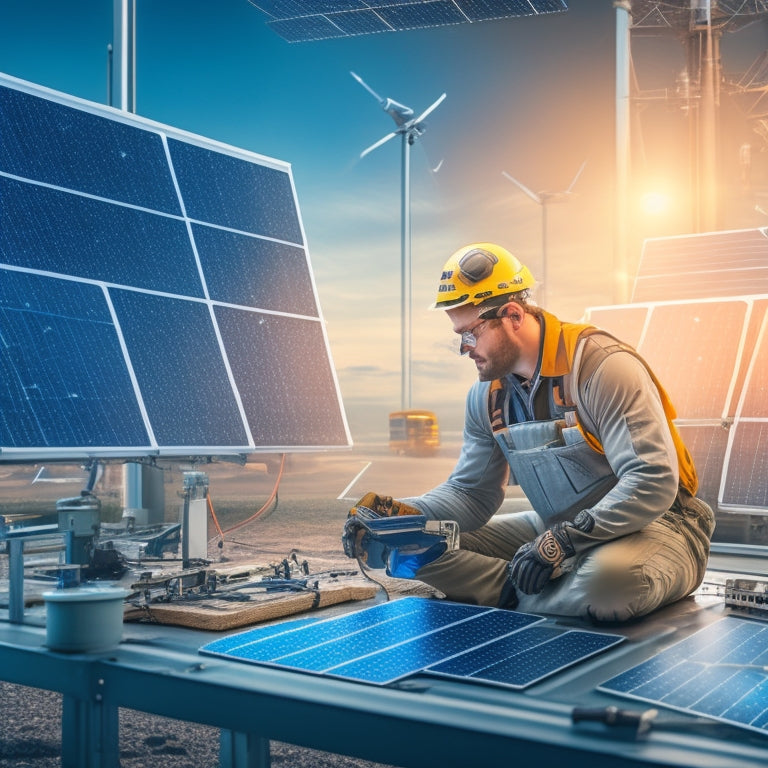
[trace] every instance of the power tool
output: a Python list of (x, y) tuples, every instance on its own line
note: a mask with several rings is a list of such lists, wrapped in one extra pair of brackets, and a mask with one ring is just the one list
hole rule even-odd
[(418, 569), (445, 553), (459, 548), (459, 531), (457, 522), (428, 520), (424, 515), (381, 516), (366, 506), (356, 506), (356, 513), (347, 518), (342, 539), (345, 555), (356, 559), (373, 569), (386, 568), (387, 575), (400, 578), (413, 578)]

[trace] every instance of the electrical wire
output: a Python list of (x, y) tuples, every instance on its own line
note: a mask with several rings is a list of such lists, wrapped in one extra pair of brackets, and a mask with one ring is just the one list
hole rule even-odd
[(208, 508), (220, 539), (219, 546), (223, 545), (225, 535), (245, 526), (264, 515), (273, 501), (277, 504), (277, 499), (278, 491), (285, 465), (286, 455), (284, 452), (281, 458), (280, 468), (272, 490), (269, 496), (262, 506), (253, 514), (249, 517), (241, 521), (226, 529), (222, 529), (215, 512), (211, 499), (210, 494), (207, 494)]

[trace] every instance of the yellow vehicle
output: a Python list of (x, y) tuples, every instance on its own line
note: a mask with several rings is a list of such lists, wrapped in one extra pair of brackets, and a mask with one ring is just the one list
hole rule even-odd
[(439, 450), (440, 442), (438, 421), (435, 413), (425, 410), (412, 409), (389, 413), (389, 449), (397, 453), (421, 456), (433, 455)]

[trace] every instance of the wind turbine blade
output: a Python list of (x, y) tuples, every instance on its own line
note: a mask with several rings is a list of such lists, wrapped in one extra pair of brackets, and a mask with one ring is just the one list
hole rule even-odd
[(575, 176), (573, 180), (567, 190), (567, 193), (571, 193), (573, 188), (582, 172), (586, 166), (587, 160), (585, 160), (580, 167)]
[(417, 124), (423, 121), (446, 97), (448, 95), (444, 92), (437, 100), (420, 115), (417, 119), (413, 121), (413, 124)]
[(396, 131), (388, 134), (378, 141), (363, 151), (360, 155), (361, 158), (391, 139), (392, 138), (397, 135)]
[(509, 174), (503, 170), (502, 175), (512, 182), (527, 195), (538, 204), (543, 204), (542, 198)]
[(378, 95), (374, 90), (367, 85), (363, 79), (354, 72), (350, 71), (350, 73), (370, 94), (376, 98), (379, 103), (384, 104), (385, 100)]

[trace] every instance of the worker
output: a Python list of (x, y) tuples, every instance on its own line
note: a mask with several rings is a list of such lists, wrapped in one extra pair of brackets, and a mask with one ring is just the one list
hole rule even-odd
[[(631, 347), (593, 325), (564, 322), (535, 304), (533, 275), (514, 255), (495, 243), (475, 243), (457, 250), (444, 265), (433, 308), (445, 311), (453, 326), (459, 352), (474, 362), (479, 377), (467, 395), (462, 448), (456, 466), (446, 481), (421, 496), (397, 500), (376, 492), (367, 493), (349, 513), (343, 537), (347, 554), (365, 559), (370, 536), (362, 536), (358, 511), (377, 517), (419, 513), (426, 521), (454, 520), (460, 532), (457, 546), (429, 546), (417, 559), (412, 576), (438, 590), (449, 600), (528, 612), (581, 617), (597, 622), (620, 622), (639, 617), (691, 594), (703, 581), (715, 519), (711, 508), (696, 495), (698, 482), (694, 464), (674, 424), (675, 410), (662, 386), (644, 360)], [(519, 484), (533, 510), (519, 512), (500, 512), (507, 484)], [(397, 576), (397, 552), (383, 548), (374, 564)]]

